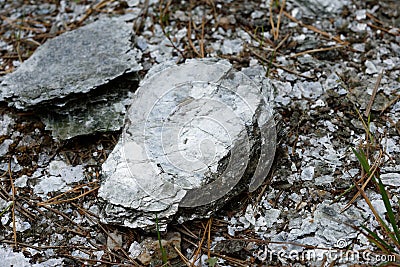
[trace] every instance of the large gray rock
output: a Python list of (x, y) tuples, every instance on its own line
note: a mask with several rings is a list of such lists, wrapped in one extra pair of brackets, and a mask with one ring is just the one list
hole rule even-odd
[(231, 198), (244, 190), (254, 191), (263, 181), (268, 172), (274, 158), (276, 136), (272, 110), (260, 87), (244, 74), (234, 70), (227, 61), (205, 60), (190, 60), (178, 66), (170, 62), (151, 69), (134, 96), (131, 107), (127, 113), (125, 125), (121, 139), (102, 167), (105, 178), (98, 195), (106, 202), (101, 215), (103, 222), (118, 224), (134, 228), (154, 229), (157, 214), (160, 226), (165, 227), (168, 222), (175, 218), (181, 221), (210, 215)]
[(65, 139), (82, 134), (88, 134), (95, 131), (116, 130), (121, 128), (129, 91), (134, 91), (131, 81), (123, 83), (115, 83), (117, 78), (126, 73), (133, 73), (141, 69), (141, 65), (137, 63), (136, 58), (140, 56), (138, 50), (134, 49), (131, 42), (132, 32), (132, 24), (120, 19), (113, 19), (105, 18), (49, 40), (37, 49), (33, 55), (27, 60), (14, 72), (6, 76), (0, 85), (0, 101), (5, 101), (19, 109), (35, 109), (44, 119), (48, 129), (55, 130), (54, 135), (59, 138)]

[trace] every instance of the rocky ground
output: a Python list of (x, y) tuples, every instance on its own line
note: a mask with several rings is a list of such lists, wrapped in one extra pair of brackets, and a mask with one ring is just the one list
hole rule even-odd
[[(372, 170), (381, 177), (398, 226), (400, 171), (400, 6), (396, 0), (341, 1), (309, 0), (263, 1), (110, 1), (0, 1), (0, 82), (8, 74), (14, 72), (34, 51), (48, 40), (105, 17), (122, 17), (133, 22), (133, 44), (138, 51), (138, 63), (143, 67), (138, 76), (143, 77), (152, 66), (170, 59), (180, 63), (189, 58), (214, 57), (225, 59), (256, 81), (271, 89), (269, 95), (278, 123), (279, 137), (274, 164), (261, 188), (250, 194), (243, 193), (230, 201), (210, 218), (183, 223), (171, 223), (161, 237), (169, 266), (333, 266), (399, 264), (399, 239), (389, 237), (376, 215), (388, 223), (391, 219), (378, 185), (362, 169), (352, 148), (365, 152)], [(0, 197), (1, 241), (0, 258), (5, 266), (137, 266), (146, 265), (161, 266), (163, 262), (156, 233), (104, 224), (99, 219), (100, 208), (97, 194), (102, 178), (101, 166), (117, 143), (122, 131), (89, 134), (59, 141), (49, 131), (34, 108), (18, 109), (5, 101), (1, 103), (0, 156)], [(378, 234), (371, 239), (382, 239), (389, 247), (379, 247), (360, 232), (362, 226)]]

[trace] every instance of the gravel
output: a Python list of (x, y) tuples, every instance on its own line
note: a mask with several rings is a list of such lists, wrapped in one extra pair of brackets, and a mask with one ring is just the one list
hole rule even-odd
[[(205, 266), (205, 261), (216, 261), (219, 266), (280, 265), (308, 266), (364, 264), (377, 265), (383, 262), (379, 249), (351, 227), (363, 225), (374, 231), (381, 231), (379, 225), (364, 199), (360, 197), (351, 205), (346, 206), (357, 192), (355, 188), (339, 198), (340, 194), (352, 186), (362, 175), (359, 164), (351, 148), (369, 150), (370, 163), (381, 156), (379, 169), (395, 213), (399, 213), (398, 201), (400, 169), (399, 137), (400, 133), (400, 63), (400, 10), (396, 1), (302, 1), (287, 0), (280, 22), (279, 33), (272, 31), (271, 16), (276, 30), (280, 7), (254, 1), (175, 2), (139, 1), (61, 1), (58, 5), (52, 2), (0, 1), (0, 83), (19, 71), (37, 49), (46, 45), (47, 40), (109, 17), (126, 21), (133, 33), (131, 41), (137, 54), (135, 76), (126, 78), (120, 85), (135, 84), (125, 95), (129, 102), (134, 89), (153, 66), (165, 62), (181, 65), (185, 60), (202, 56), (223, 59), (267, 90), (267, 96), (277, 121), (278, 143), (271, 170), (258, 190), (233, 197), (208, 219), (196, 219), (186, 222), (175, 220), (168, 223), (167, 233), (179, 232), (182, 236), (180, 251), (188, 260)], [(26, 99), (20, 98), (1, 104), (0, 167), (3, 173), (0, 179), (1, 239), (0, 258), (16, 266), (79, 266), (83, 264), (113, 266), (136, 265), (143, 239), (156, 241), (157, 237), (145, 231), (101, 223), (102, 203), (97, 191), (107, 175), (100, 166), (106, 162), (123, 134), (120, 122), (107, 132), (97, 133), (74, 130), (78, 136), (64, 135), (67, 140), (55, 140), (58, 125), (46, 131), (48, 121), (38, 103), (25, 110)], [(386, 211), (379, 191), (370, 183), (364, 190), (378, 213), (386, 220)], [(340, 253), (344, 247), (354, 252), (370, 252), (369, 258), (349, 258)], [(197, 251), (196, 244), (204, 238), (203, 248), (210, 246), (210, 260), (207, 251)], [(109, 239), (110, 233), (123, 239), (115, 245)], [(170, 261), (177, 266), (185, 264), (180, 256)], [(314, 258), (301, 258), (301, 252), (316, 253)], [(65, 115), (74, 105), (74, 101), (61, 114)], [(338, 258), (326, 257), (328, 252), (334, 253)], [(210, 241), (206, 232), (211, 222)], [(19, 110), (11, 106), (19, 101)], [(87, 114), (76, 108), (76, 114)], [(15, 247), (14, 228), (18, 243)], [(235, 244), (221, 248), (224, 243)], [(290, 252), (299, 255), (291, 258)]]

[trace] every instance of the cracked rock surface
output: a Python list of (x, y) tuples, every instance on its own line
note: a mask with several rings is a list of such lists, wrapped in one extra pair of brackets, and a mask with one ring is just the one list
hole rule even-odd
[[(103, 166), (105, 180), (99, 191), (99, 196), (107, 202), (101, 217), (105, 222), (120, 224), (134, 228), (154, 228), (156, 213), (162, 227), (178, 213), (179, 207), (188, 210), (194, 208), (188, 217), (179, 212), (181, 221), (192, 218), (209, 216), (228, 199), (246, 189), (254, 190), (262, 183), (263, 179), (271, 166), (274, 155), (276, 137), (271, 108), (260, 87), (244, 74), (233, 69), (228, 61), (207, 60), (190, 60), (180, 65), (166, 63), (151, 69), (133, 98), (132, 105), (127, 114), (124, 130), (119, 142)], [(209, 204), (214, 208), (198, 209)], [(263, 167), (256, 167), (259, 161)]]
[[(121, 75), (82, 94), (74, 93), (27, 107), (25, 111), (0, 102), (0, 224), (0, 261), (3, 265), (26, 266), (133, 266), (162, 263), (157, 236), (147, 230), (120, 227), (125, 223), (139, 223), (139, 218), (155, 232), (154, 217), (150, 217), (150, 207), (162, 208), (161, 230), (171, 220), (160, 239), (167, 251), (171, 266), (326, 266), (365, 266), (400, 265), (400, 248), (390, 241), (365, 199), (360, 196), (350, 205), (358, 190), (353, 185), (362, 186), (366, 176), (351, 148), (365, 152), (371, 165), (377, 165), (398, 225), (400, 210), (400, 28), (400, 6), (397, 0), (339, 0), (288, 0), (282, 9), (283, 1), (226, 0), (204, 1), (154, 1), (138, 0), (116, 1), (89, 0), (81, 1), (10, 1), (0, 0), (0, 82), (24, 65), (39, 47), (51, 39), (109, 16), (128, 21), (129, 32), (133, 31), (132, 45), (139, 49), (137, 61), (144, 69)], [(98, 197), (99, 187), (105, 185), (103, 172), (109, 178), (113, 176), (113, 162), (120, 167), (119, 174), (129, 174), (129, 165), (123, 165), (125, 143), (117, 141), (130, 136), (128, 132), (116, 131), (77, 136), (66, 140), (60, 140), (61, 135), (68, 139), (69, 133), (83, 134), (89, 125), (110, 121), (103, 129), (120, 127), (123, 123), (124, 113), (138, 82), (137, 74), (147, 79), (168, 67), (172, 68), (188, 59), (201, 57), (225, 59), (263, 88), (273, 106), (279, 131), (275, 159), (268, 176), (258, 190), (249, 192), (259, 184), (250, 169), (230, 192), (229, 197), (245, 188), (244, 192), (228, 200), (223, 198), (208, 205), (192, 208), (179, 205), (190, 194), (214, 182), (214, 175), (227, 169), (227, 158), (218, 159), (219, 164), (211, 164), (211, 152), (220, 157), (225, 153), (224, 138), (216, 151), (207, 149), (219, 134), (218, 127), (213, 127), (210, 137), (205, 131), (197, 134), (206, 140), (184, 154), (188, 161), (197, 158), (211, 166), (209, 172), (189, 179), (177, 179), (170, 175), (181, 161), (168, 162), (157, 146), (147, 146), (154, 163), (144, 174), (156, 170), (160, 181), (183, 187), (186, 196), (171, 197), (178, 204), (169, 208), (162, 199), (142, 198), (140, 204), (149, 205), (135, 209), (113, 204)], [(371, 179), (364, 190), (375, 211), (387, 223), (388, 213), (377, 185)], [(385, 253), (364, 235), (351, 227), (365, 226), (392, 245), (394, 252)], [(132, 199), (131, 180), (124, 178), (116, 194)], [(171, 118), (178, 118), (191, 105), (200, 103), (201, 99), (182, 103)], [(180, 126), (181, 120), (171, 120), (153, 126)], [(243, 142), (243, 148), (250, 149), (249, 157), (262, 158), (251, 151), (251, 142)], [(119, 112), (111, 120), (103, 105)], [(205, 209), (218, 211), (202, 218), (186, 221), (192, 215), (196, 217), (206, 216)], [(154, 127), (152, 132), (147, 131), (148, 141), (159, 137)], [(161, 98), (163, 104), (176, 99), (170, 93)], [(161, 121), (162, 116), (150, 108), (146, 112)], [(202, 83), (194, 83), (198, 92), (203, 92)], [(144, 101), (137, 105), (147, 109), (150, 104)], [(155, 111), (166, 111), (159, 108), (169, 105), (155, 105)], [(113, 213), (107, 216), (104, 201)], [(190, 137), (191, 131), (182, 131), (182, 136)], [(163, 195), (166, 199), (173, 192), (173, 188)], [(201, 239), (206, 250), (198, 249)], [(49, 128), (60, 138), (54, 140)], [(166, 62), (161, 69), (153, 66)], [(173, 75), (159, 82), (167, 83)], [(172, 240), (171, 247), (164, 242)], [(362, 257), (366, 251), (371, 257)], [(177, 89), (188, 88), (180, 84)]]
[(106, 131), (117, 130), (121, 128), (129, 91), (133, 91), (135, 87), (131, 77), (129, 83), (118, 77), (125, 73), (133, 73), (141, 69), (141, 65), (134, 60), (139, 54), (137, 50), (131, 47), (132, 24), (120, 19), (103, 18), (87, 25), (49, 40), (37, 49), (34, 54), (19, 67), (16, 71), (5, 76), (0, 86), (0, 101), (7, 101), (9, 105), (24, 110), (35, 109), (46, 123), (48, 129), (53, 130), (54, 136), (64, 140), (78, 135), (89, 134), (98, 131)]

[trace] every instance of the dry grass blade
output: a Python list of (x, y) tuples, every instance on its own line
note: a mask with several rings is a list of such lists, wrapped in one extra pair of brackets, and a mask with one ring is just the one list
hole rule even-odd
[(113, 0), (104, 0), (99, 3), (95, 5), (95, 6), (88, 9), (85, 14), (77, 23), (79, 25), (80, 25), (95, 11), (99, 11), (101, 9), (109, 3), (115, 1)]
[(275, 35), (276, 31), (274, 22), (272, 9), (274, 0), (270, 0), (270, 4), (269, 8), (270, 16), (269, 18), (271, 27), (271, 31), (274, 37), (275, 40)]
[[(222, 259), (233, 264), (235, 265), (233, 266), (239, 266), (248, 267), (248, 263), (245, 261), (240, 260), (235, 258), (219, 254), (220, 253), (210, 252), (211, 256), (214, 256)], [(190, 240), (186, 238), (184, 238), (182, 239), (196, 247), (201, 249), (202, 251), (207, 252), (207, 248), (201, 247), (200, 247), (196, 244)]]
[[(28, 22), (24, 19), (15, 19), (15, 20), (5, 17), (7, 16), (0, 15), (0, 18), (4, 21), (8, 22), (11, 25), (17, 29), (22, 30), (29, 31), (37, 33), (41, 33), (44, 31), (41, 29), (20, 25), (14, 22), (19, 22), (23, 23)], [(43, 22), (33, 21), (31, 20), (30, 22), (32, 23), (43, 24)]]
[[(252, 39), (259, 43), (260, 43), (260, 45), (264, 42), (268, 44), (269, 46), (273, 46), (274, 44), (269, 38), (265, 38), (261, 40), (257, 37), (257, 32), (253, 33), (247, 29), (246, 28), (246, 27), (241, 26), (241, 29), (245, 31)], [(263, 50), (268, 51), (274, 51), (274, 49), (266, 46), (264, 46), (266, 45), (262, 46)]]
[(203, 58), (205, 57), (204, 44), (205, 41), (204, 36), (204, 32), (206, 21), (204, 15), (202, 19), (201, 32), (201, 37), (199, 41), (200, 47), (201, 57)]
[(9, 160), (8, 165), (8, 171), (11, 185), (12, 191), (12, 219), (13, 231), (14, 245), (16, 248), (18, 244), (17, 241), (16, 223), (15, 214), (15, 198), (16, 192), (12, 176), (11, 167), (11, 160)]
[[(392, 226), (393, 230), (390, 230), (388, 224), (384, 222), (382, 218), (377, 213), (366, 196), (363, 189), (359, 187), (357, 183), (354, 184), (361, 193), (369, 206), (375, 217), (375, 218), (383, 229), (383, 233), (390, 240), (400, 249), (400, 236), (398, 228), (396, 219), (391, 205), (389, 199), (389, 197), (379, 176), (379, 171), (373, 180), (376, 182), (386, 210), (389, 221)], [(358, 151), (352, 149), (355, 155), (360, 163), (362, 168), (367, 174), (371, 174), (371, 169), (368, 162), (368, 159), (365, 155), (362, 150)], [(394, 251), (389, 244), (382, 239), (375, 233), (365, 227), (362, 228), (369, 232), (375, 239), (375, 243), (379, 243), (391, 251)]]
[(364, 115), (367, 117), (369, 116), (370, 112), (371, 109), (376, 96), (377, 91), (379, 87), (381, 80), (383, 76), (383, 70), (382, 70), (379, 75), (375, 84), (372, 94)]
[(211, 250), (210, 252), (211, 244), (211, 231), (212, 219), (211, 217), (209, 221), (210, 223), (208, 225), (208, 236), (207, 249), (207, 251), (208, 249), (207, 254), (209, 260), (211, 256), (210, 257)]
[(391, 106), (397, 102), (400, 98), (400, 94), (398, 95), (392, 100), (387, 103), (389, 104), (386, 104), (384, 108), (383, 107), (381, 111), (380, 114), (381, 115)]
[(383, 231), (384, 231), (387, 236), (391, 236), (391, 234), (389, 230), (385, 224), (382, 220), (375, 208), (373, 206), (370, 200), (366, 194), (364, 190), (355, 183), (356, 186), (358, 190), (361, 194), (378, 222), (382, 230)]
[(274, 41), (277, 41), (279, 38), (279, 31), (280, 27), (281, 19), (283, 12), (284, 7), (286, 2), (286, 0), (283, 0), (281, 6), (280, 4), (280, 8), (279, 12), (276, 27), (275, 25), (273, 17), (272, 7), (275, 0), (271, 0), (270, 3), (269, 10), (270, 14), (270, 18), (271, 30), (272, 34), (274, 37)]
[(191, 16), (190, 17), (188, 24), (187, 35), (189, 44), (192, 49), (198, 57), (202, 57), (202, 56), (193, 43), (191, 37), (192, 33), (191, 28), (192, 30), (192, 24), (193, 22)]
[[(369, 147), (372, 145), (370, 143), (373, 139), (373, 137), (370, 131), (369, 124), (368, 126), (370, 117), (368, 115), (368, 120), (366, 123), (365, 121), (361, 114), (359, 110), (357, 109), (356, 111), (359, 118), (362, 124), (365, 131), (366, 141), (365, 139), (366, 144), (369, 144), (370, 146), (367, 146), (367, 158), (369, 154)], [(363, 168), (362, 171), (364, 171)]]
[(237, 266), (244, 267), (248, 267), (249, 265), (250, 264), (246, 261), (243, 261), (235, 258), (224, 255), (222, 255), (218, 253), (212, 253), (212, 255), (227, 261), (232, 263), (233, 264)]
[[(380, 165), (380, 162), (383, 154), (381, 150), (380, 153), (378, 157), (374, 163), (373, 167), (371, 168), (369, 176), (360, 188), (363, 190), (365, 189), (365, 188), (374, 176)], [(359, 190), (353, 197), (346, 205), (345, 207), (341, 209), (341, 212), (343, 212), (349, 208), (356, 200), (361, 194)], [(362, 181), (363, 179), (364, 178), (360, 179)], [(358, 183), (357, 181), (356, 183)]]
[(144, 23), (148, 13), (149, 5), (149, 0), (145, 0), (144, 5), (144, 6), (141, 10), (137, 20), (134, 21), (133, 29), (135, 34), (135, 35), (139, 35), (142, 27), (143, 27)]
[(164, 19), (166, 18), (168, 11), (169, 13), (169, 8), (172, 2), (172, 0), (169, 0), (166, 4), (164, 9), (163, 6), (164, 1), (162, 0), (161, 0), (159, 4), (159, 23), (161, 27), (163, 33), (169, 41), (174, 49), (183, 57), (181, 58), (186, 58), (184, 54), (175, 44), (168, 33), (166, 32), (165, 28)]
[(274, 48), (275, 54), (279, 49), (285, 42), (289, 37), (291, 35), (287, 34), (279, 43), (279, 44)]

